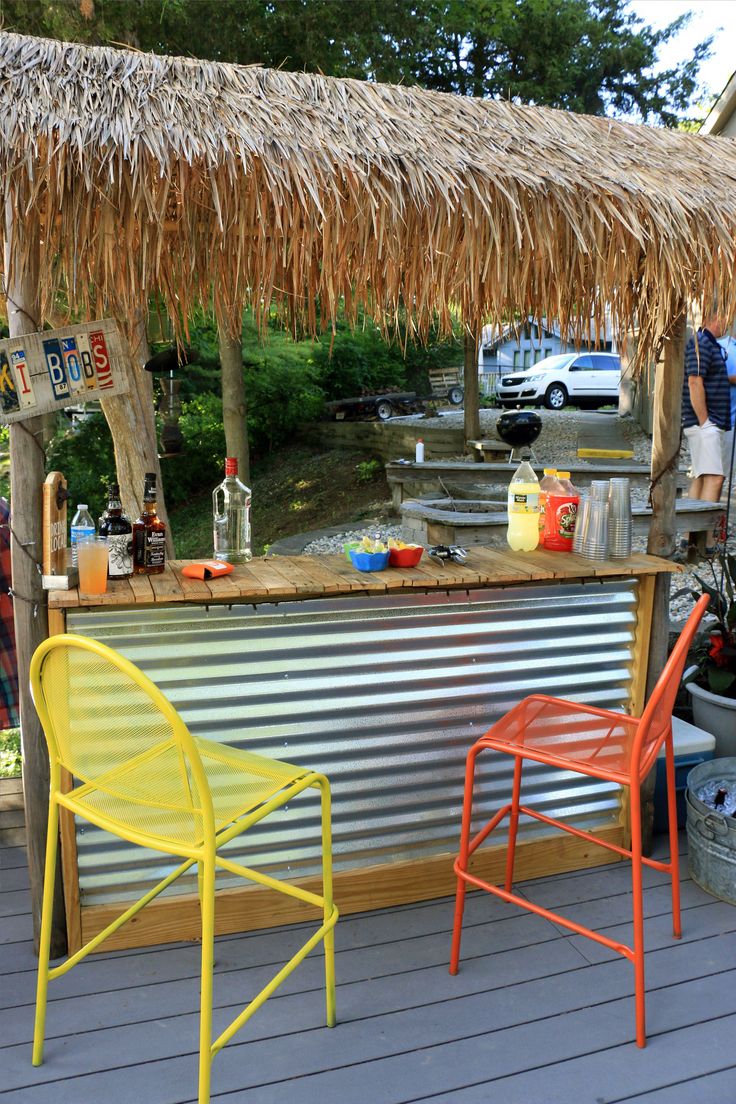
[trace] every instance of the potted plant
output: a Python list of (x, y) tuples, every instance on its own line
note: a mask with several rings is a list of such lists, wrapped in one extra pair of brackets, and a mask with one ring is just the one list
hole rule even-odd
[[(695, 640), (692, 651), (694, 663), (685, 673), (684, 682), (691, 696), (694, 724), (716, 736), (716, 757), (736, 756), (736, 556), (729, 553), (720, 553), (710, 565), (713, 576), (712, 584), (697, 576), (703, 592), (709, 594), (710, 602), (703, 625)], [(701, 595), (693, 591), (696, 598)]]

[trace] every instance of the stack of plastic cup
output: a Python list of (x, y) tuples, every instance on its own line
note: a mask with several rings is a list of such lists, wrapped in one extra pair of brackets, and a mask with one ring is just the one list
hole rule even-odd
[(629, 557), (631, 553), (632, 537), (632, 524), (630, 482), (628, 478), (615, 478), (610, 481), (609, 501), (608, 550), (609, 557), (613, 559), (624, 559)]
[(583, 532), (580, 552), (585, 558), (597, 560), (605, 560), (608, 554), (609, 488), (608, 481), (592, 481), (588, 516)]
[(589, 516), (590, 498), (590, 494), (581, 494), (576, 519), (573, 542), (573, 552), (581, 554)]

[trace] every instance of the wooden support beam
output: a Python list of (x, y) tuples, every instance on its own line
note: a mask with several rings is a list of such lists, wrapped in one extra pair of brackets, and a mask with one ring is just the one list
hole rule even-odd
[[(40, 931), (48, 811), (49, 777), (48, 754), (44, 735), (32, 701), (28, 676), (31, 658), (36, 648), (48, 635), (46, 595), (41, 586), (42, 532), (42, 486), (45, 476), (45, 456), (43, 450), (44, 418), (40, 416), (10, 424), (11, 554), (23, 761), (23, 785), (34, 942), (37, 951)], [(12, 338), (40, 329), (38, 290), (38, 243), (24, 245), (28, 261), (21, 269), (15, 259), (22, 255), (23, 249), (14, 247), (22, 222), (10, 197), (5, 206), (5, 251), (4, 264), (9, 331)], [(51, 957), (58, 957), (66, 952), (66, 933), (61, 873), (56, 877), (51, 945)]]
[(651, 472), (651, 496), (653, 515), (649, 533), (647, 551), (651, 554), (667, 558), (674, 552), (676, 533), (675, 510), (676, 485), (681, 439), (681, 398), (684, 369), (684, 356), (686, 316), (683, 304), (675, 319), (665, 340), (663, 363), (656, 367), (655, 380)]
[[(684, 354), (686, 330), (686, 309), (682, 302), (665, 339), (663, 363), (656, 368), (655, 378), (651, 471), (652, 518), (649, 530), (647, 552), (667, 559), (674, 553), (676, 538), (676, 484), (681, 438), (681, 399), (684, 370)], [(666, 663), (669, 649), (669, 607), (671, 576), (663, 572), (655, 580), (652, 608), (646, 687), (647, 699)], [(642, 828), (644, 853), (650, 853), (653, 828), (653, 797), (655, 774), (653, 770), (642, 786)]]
[(480, 438), (478, 362), (479, 342), (479, 330), (466, 328), (464, 344), (464, 436), (466, 441)]

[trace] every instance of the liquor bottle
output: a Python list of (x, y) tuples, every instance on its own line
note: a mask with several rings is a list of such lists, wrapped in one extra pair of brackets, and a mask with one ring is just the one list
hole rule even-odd
[(110, 483), (108, 487), (108, 504), (107, 509), (99, 521), (98, 535), (106, 539), (108, 551), (108, 578), (129, 577), (133, 572), (133, 551), (132, 528), (130, 520), (123, 511), (118, 483)]
[(238, 478), (238, 459), (230, 457), (225, 460), (225, 478), (213, 492), (213, 534), (215, 559), (233, 564), (249, 562), (252, 558), (250, 514), (251, 506), (251, 491)]
[(161, 574), (165, 568), (165, 554), (166, 526), (158, 517), (156, 511), (156, 473), (145, 473), (143, 511), (132, 527), (133, 537), (133, 574)]

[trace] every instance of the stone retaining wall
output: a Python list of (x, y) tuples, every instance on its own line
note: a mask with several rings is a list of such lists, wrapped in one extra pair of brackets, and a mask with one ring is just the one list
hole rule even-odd
[(324, 447), (363, 451), (386, 462), (402, 458), (414, 460), (416, 441), (421, 438), (425, 444), (425, 456), (426, 460), (455, 458), (464, 456), (464, 431), (462, 426), (450, 427), (424, 427), (420, 418), (413, 423), (351, 422), (326, 421), (303, 426), (299, 434), (300, 438)]

